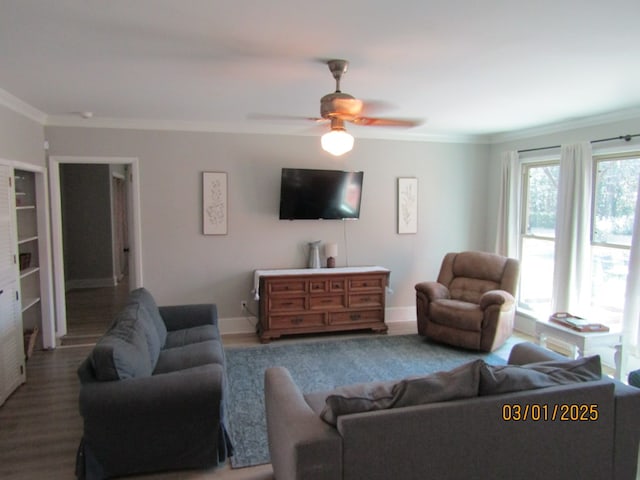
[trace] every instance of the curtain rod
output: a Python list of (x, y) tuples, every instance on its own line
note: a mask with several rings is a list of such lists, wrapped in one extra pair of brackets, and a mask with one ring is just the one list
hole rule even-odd
[[(640, 134), (635, 134), (631, 135), (627, 134), (627, 135), (594, 140), (590, 141), (590, 143), (597, 143), (616, 140), (624, 140), (627, 142), (631, 140), (632, 138), (640, 136)], [(523, 153), (551, 149), (560, 148), (562, 145), (556, 145), (552, 146), (541, 147), (526, 149), (518, 150), (518, 153)]]

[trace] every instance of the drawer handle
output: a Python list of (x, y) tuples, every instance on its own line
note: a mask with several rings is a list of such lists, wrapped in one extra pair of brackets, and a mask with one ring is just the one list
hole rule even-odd
[(367, 302), (371, 300), (371, 298), (369, 297), (362, 297), (362, 301), (365, 302)]
[(361, 314), (351, 314), (350, 317), (351, 320), (354, 321), (359, 320), (361, 318)]
[(282, 305), (285, 306), (289, 306), (293, 305), (293, 302), (289, 301), (287, 302), (283, 302)]
[(365, 287), (368, 286), (367, 282), (363, 282), (363, 284), (361, 284)]
[(299, 317), (291, 319), (291, 323), (295, 325), (298, 325), (303, 322), (303, 318)]
[(332, 300), (330, 299), (324, 299), (320, 302), (324, 304), (332, 303)]
[(341, 284), (337, 283), (333, 285), (333, 288), (340, 288), (341, 286)]

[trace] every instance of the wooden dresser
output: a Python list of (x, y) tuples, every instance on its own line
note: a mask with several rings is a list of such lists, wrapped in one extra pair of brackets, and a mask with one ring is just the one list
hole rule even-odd
[(382, 333), (386, 332), (388, 327), (385, 323), (385, 308), (386, 290), (389, 280), (390, 271), (382, 267), (346, 267), (329, 269), (259, 270), (255, 272), (256, 293), (259, 298), (259, 315), (258, 334), (261, 342), (265, 343), (284, 335), (292, 334), (369, 329)]

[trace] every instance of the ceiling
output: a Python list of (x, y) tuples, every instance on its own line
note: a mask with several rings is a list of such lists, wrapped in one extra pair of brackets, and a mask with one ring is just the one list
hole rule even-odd
[[(362, 99), (383, 100), (388, 106), (379, 116), (425, 119), (424, 125), (400, 132), (384, 127), (347, 126), (355, 136), (403, 135), (407, 138), (470, 137), (488, 136), (597, 116), (640, 111), (640, 1), (634, 0), (540, 0), (527, 2), (510, 0), (413, 0), (384, 1), (364, 0), (264, 0), (0, 0), (0, 89), (41, 112), (45, 124), (122, 125), (168, 126), (225, 131), (307, 134), (313, 130), (311, 122), (256, 119), (255, 114), (306, 116), (318, 116), (320, 96), (335, 90), (328, 68), (317, 59), (346, 58), (351, 65), (342, 82), (342, 90)], [(92, 119), (83, 119), (78, 112), (93, 112)]]

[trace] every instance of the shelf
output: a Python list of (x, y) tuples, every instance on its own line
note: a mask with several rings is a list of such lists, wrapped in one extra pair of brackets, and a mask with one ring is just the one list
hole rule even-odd
[(16, 206), (16, 210), (18, 211), (25, 210), (35, 210), (36, 206), (34, 205), (27, 205), (23, 206)]
[(22, 312), (24, 312), (27, 310), (40, 302), (40, 297), (35, 297), (37, 298), (23, 298), (24, 302), (22, 306)]
[(20, 278), (22, 279), (39, 271), (41, 269), (38, 267), (30, 267), (20, 271)]
[(16, 191), (15, 194), (17, 196), (25, 196), (28, 194), (25, 192)]
[(32, 241), (36, 241), (38, 240), (38, 236), (36, 235), (37, 236), (28, 237), (21, 239), (18, 240), (18, 245), (21, 245)]

